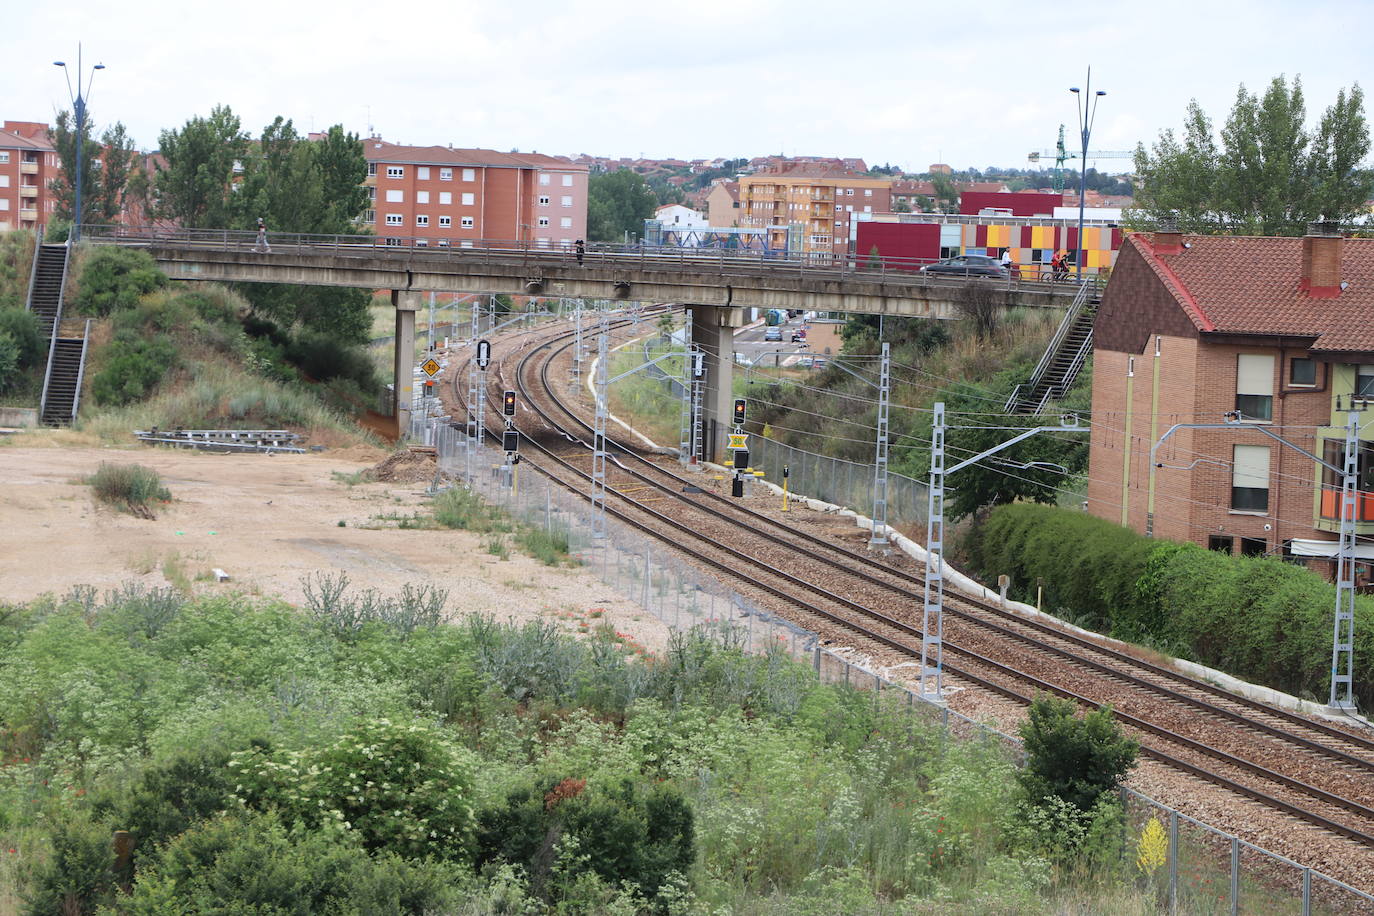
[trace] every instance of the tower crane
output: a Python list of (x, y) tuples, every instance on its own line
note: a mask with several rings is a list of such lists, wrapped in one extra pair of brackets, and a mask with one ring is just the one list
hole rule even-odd
[[(1067, 160), (1080, 158), (1080, 153), (1076, 151), (1068, 151), (1065, 146), (1064, 137), (1065, 126), (1061, 124), (1059, 128), (1058, 141), (1055, 149), (1051, 150), (1032, 151), (1028, 156), (1028, 162), (1039, 163), (1042, 157), (1053, 157), (1055, 162), (1052, 172), (1052, 183), (1054, 191), (1062, 193), (1064, 189), (1064, 164)], [(1087, 159), (1133, 159), (1134, 151), (1088, 151)]]

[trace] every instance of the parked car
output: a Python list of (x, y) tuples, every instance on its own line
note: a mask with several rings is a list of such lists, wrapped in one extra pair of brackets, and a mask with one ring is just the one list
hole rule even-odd
[(770, 326), (765, 329), (764, 342), (782, 342), (782, 331), (780, 326)]
[(944, 259), (921, 268), (921, 272), (947, 276), (972, 276), (1005, 278), (1009, 275), (996, 258), (980, 255), (962, 255)]
[(791, 342), (805, 341), (807, 337), (807, 328), (800, 328), (792, 331), (791, 338)]

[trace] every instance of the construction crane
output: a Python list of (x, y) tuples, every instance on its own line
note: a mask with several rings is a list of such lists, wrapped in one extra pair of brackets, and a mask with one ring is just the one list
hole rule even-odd
[[(1053, 189), (1062, 193), (1064, 189), (1064, 164), (1067, 160), (1081, 158), (1078, 151), (1071, 152), (1066, 149), (1064, 140), (1065, 127), (1062, 123), (1059, 128), (1058, 142), (1055, 150), (1032, 151), (1028, 156), (1028, 160), (1033, 163), (1039, 163), (1042, 157), (1054, 157), (1055, 164), (1051, 174)], [(1133, 159), (1134, 151), (1088, 151), (1086, 159)]]

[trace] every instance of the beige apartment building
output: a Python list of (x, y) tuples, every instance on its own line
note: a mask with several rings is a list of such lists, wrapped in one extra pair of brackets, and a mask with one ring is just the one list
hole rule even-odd
[(854, 170), (827, 165), (799, 164), (740, 178), (739, 187), (739, 226), (746, 228), (768, 228), (770, 248), (810, 254), (842, 255), (848, 252), (851, 222), (855, 213), (876, 213), (890, 211), (892, 178), (869, 178)]

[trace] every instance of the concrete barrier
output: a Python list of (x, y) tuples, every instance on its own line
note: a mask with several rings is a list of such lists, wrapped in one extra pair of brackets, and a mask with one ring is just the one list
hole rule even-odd
[(11, 428), (32, 428), (38, 426), (38, 409), (7, 407), (0, 407), (0, 427)]

